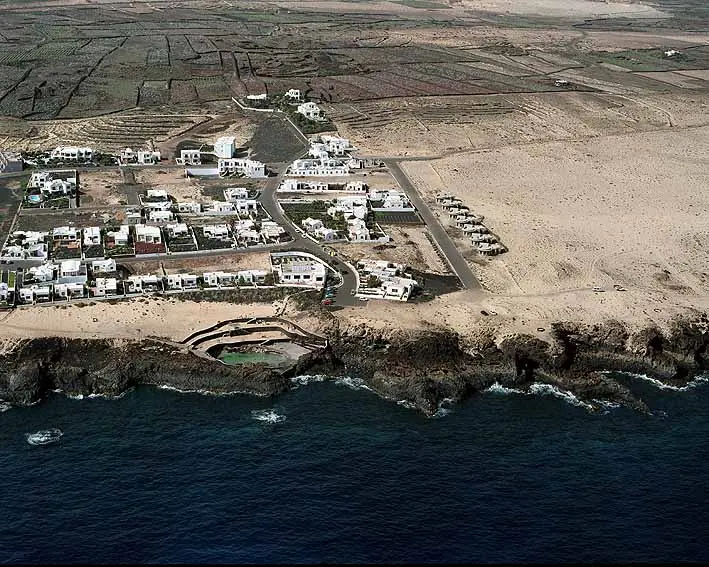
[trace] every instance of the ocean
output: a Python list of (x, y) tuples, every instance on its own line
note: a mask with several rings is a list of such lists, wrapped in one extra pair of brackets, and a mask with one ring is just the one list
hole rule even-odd
[[(0, 474), (2, 478), (2, 528), (0, 532), (0, 559), (7, 563), (68, 562), (501, 562), (709, 561), (709, 547), (704, 530), (709, 523), (709, 383), (700, 381), (682, 391), (661, 388), (651, 382), (627, 376), (623, 379), (650, 404), (651, 416), (614, 406), (592, 413), (576, 399), (539, 386), (533, 396), (496, 388), (429, 418), (396, 403), (380, 399), (353, 380), (322, 381), (302, 379), (300, 387), (275, 399), (183, 393), (157, 388), (139, 388), (118, 399), (70, 399), (57, 394), (30, 408), (12, 408), (0, 414)], [(27, 442), (26, 434), (49, 428), (61, 428), (64, 436), (55, 444), (34, 447)]]

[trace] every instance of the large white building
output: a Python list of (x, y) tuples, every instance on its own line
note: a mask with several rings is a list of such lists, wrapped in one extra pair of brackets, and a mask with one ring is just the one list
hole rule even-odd
[(309, 255), (302, 253), (284, 253), (271, 253), (272, 270), (276, 276), (279, 285), (301, 287), (306, 287), (319, 289), (325, 285), (327, 270), (326, 266), (318, 259)]
[[(359, 297), (386, 299), (400, 301), (407, 301), (418, 285), (415, 280), (404, 275), (406, 268), (403, 264), (399, 264), (378, 260), (362, 260), (357, 263), (356, 267), (360, 276), (359, 280), (360, 284), (356, 294)], [(374, 279), (376, 285), (369, 287), (370, 278)]]
[(322, 120), (322, 112), (320, 108), (313, 102), (307, 102), (300, 104), (297, 108), (297, 112), (302, 115), (309, 120), (318, 121)]
[(350, 172), (349, 167), (342, 160), (330, 158), (320, 158), (316, 159), (299, 159), (294, 161), (289, 168), (288, 173), (294, 176), (318, 176), (322, 177), (337, 176), (347, 176)]
[(246, 158), (232, 158), (228, 159), (218, 159), (218, 172), (221, 177), (235, 175), (242, 175), (249, 178), (262, 178), (266, 177), (266, 167), (264, 163)]
[(94, 151), (92, 148), (71, 146), (59, 146), (50, 152), (50, 159), (56, 159), (78, 161), (90, 161), (94, 155)]
[(219, 158), (228, 159), (233, 157), (236, 149), (235, 141), (235, 137), (227, 136), (219, 137), (214, 144), (214, 151), (215, 155)]

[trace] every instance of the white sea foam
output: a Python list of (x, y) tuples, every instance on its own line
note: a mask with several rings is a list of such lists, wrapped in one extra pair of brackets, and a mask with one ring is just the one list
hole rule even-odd
[(562, 390), (553, 385), (542, 383), (533, 383), (529, 389), (529, 393), (540, 395), (550, 395), (563, 400), (575, 406), (582, 407), (588, 410), (593, 410), (595, 409), (593, 405), (579, 399), (571, 392)]
[(0, 401), (0, 413), (4, 413), (12, 408), (12, 404), (8, 402)]
[(645, 381), (650, 383), (656, 387), (663, 390), (669, 390), (683, 392), (690, 390), (704, 384), (709, 383), (709, 377), (701, 376), (695, 378), (684, 386), (674, 386), (670, 384), (667, 384), (659, 380), (643, 374), (639, 374), (624, 372), (624, 374), (633, 378)]
[(60, 429), (52, 428), (53, 429), (42, 430), (32, 433), (27, 433), (25, 436), (28, 443), (32, 445), (45, 445), (58, 442), (64, 434)]
[(524, 391), (512, 388), (506, 387), (496, 382), (484, 391), (486, 392), (498, 394), (502, 395), (515, 394), (527, 394)]
[(364, 383), (364, 382), (361, 378), (351, 377), (344, 377), (336, 378), (335, 383), (339, 385), (343, 385), (350, 388), (354, 390), (363, 390), (372, 391), (372, 389)]
[(453, 409), (450, 407), (455, 401), (451, 398), (444, 398), (439, 402), (437, 410), (431, 417), (435, 419), (436, 418), (441, 418), (452, 413)]
[(408, 409), (416, 409), (417, 407), (415, 404), (407, 400), (399, 400), (395, 402), (399, 405)]
[(305, 386), (311, 383), (320, 382), (325, 381), (327, 377), (324, 375), (302, 375), (300, 376), (292, 377), (291, 381), (294, 385), (294, 387)]
[(164, 384), (156, 386), (160, 389), (172, 391), (184, 394), (197, 394), (207, 396), (228, 396), (244, 394), (261, 397), (267, 396), (269, 394), (263, 394), (256, 392), (235, 391), (221, 392), (216, 392), (204, 389), (181, 389), (168, 385)]
[(253, 419), (271, 424), (283, 423), (286, 419), (286, 416), (278, 413), (272, 409), (265, 410), (254, 410), (250, 413)]

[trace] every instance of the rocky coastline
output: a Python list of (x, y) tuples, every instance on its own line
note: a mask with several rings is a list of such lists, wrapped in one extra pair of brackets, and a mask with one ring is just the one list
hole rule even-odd
[(490, 328), (473, 329), (464, 341), (456, 332), (439, 328), (423, 331), (380, 331), (361, 325), (341, 327), (335, 320), (327, 330), (329, 347), (305, 355), (284, 372), (259, 363), (230, 366), (196, 355), (176, 345), (156, 339), (137, 341), (48, 337), (21, 340), (8, 347), (0, 358), (0, 401), (22, 406), (35, 403), (53, 390), (76, 396), (99, 395), (115, 396), (137, 385), (167, 386), (185, 391), (234, 392), (273, 397), (294, 387), (291, 378), (300, 375), (353, 376), (385, 398), (406, 402), (428, 415), (434, 414), (445, 399), (457, 403), (495, 384), (524, 391), (534, 384), (546, 384), (570, 393), (594, 408), (600, 399), (646, 412), (648, 407), (625, 386), (602, 371), (622, 370), (650, 376), (680, 388), (708, 369), (709, 321), (705, 313), (693, 317), (675, 320), (668, 328), (647, 327), (635, 330), (616, 320), (593, 325), (565, 322), (552, 324), (548, 340), (516, 333), (498, 337)]

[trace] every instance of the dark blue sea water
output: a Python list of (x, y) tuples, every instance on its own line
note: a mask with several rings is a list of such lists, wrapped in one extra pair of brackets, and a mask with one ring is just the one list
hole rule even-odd
[[(94, 399), (74, 400), (57, 395), (32, 408), (14, 408), (0, 414), (1, 560), (5, 562), (335, 562), (709, 561), (706, 531), (709, 520), (709, 383), (680, 392), (659, 389), (649, 383), (627, 378), (651, 405), (653, 416), (618, 408), (595, 414), (555, 396), (486, 393), (434, 420), (341, 383), (311, 383), (274, 400), (238, 396), (216, 397), (142, 388), (115, 400)], [(24, 434), (56, 426), (65, 432), (60, 444), (29, 446)], [(286, 419), (278, 424), (258, 420), (270, 409)]]

